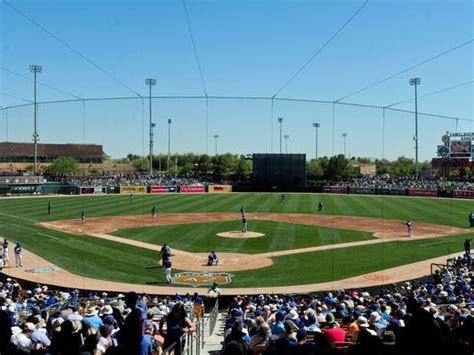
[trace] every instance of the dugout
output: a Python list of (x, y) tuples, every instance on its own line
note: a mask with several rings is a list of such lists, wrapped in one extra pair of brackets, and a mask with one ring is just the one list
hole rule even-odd
[(261, 187), (265, 190), (270, 189), (278, 191), (282, 191), (289, 188), (303, 187), (306, 183), (306, 154), (285, 154), (255, 153), (253, 156), (253, 185)]

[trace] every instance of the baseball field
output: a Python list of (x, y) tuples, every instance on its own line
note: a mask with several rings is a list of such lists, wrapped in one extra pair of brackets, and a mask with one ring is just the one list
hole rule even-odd
[[(158, 252), (164, 242), (172, 248), (173, 275), (183, 272), (226, 273), (231, 274), (231, 283), (222, 287), (235, 289), (291, 286), (297, 291), (299, 285), (331, 283), (371, 275), (375, 283), (380, 281), (374, 276), (390, 269), (456, 254), (463, 251), (463, 242), (470, 232), (467, 217), (473, 208), (473, 202), (466, 200), (374, 196), (308, 194), (287, 194), (283, 200), (279, 194), (234, 193), (230, 194), (163, 195), (135, 195), (132, 202), (127, 195), (15, 198), (0, 199), (0, 237), (9, 239), (11, 243), (20, 242), (25, 250), (25, 268), (4, 268), (7, 274), (32, 280), (39, 280), (39, 266), (44, 266), (44, 262), (81, 279), (101, 280), (136, 285), (166, 286)], [(241, 223), (239, 210), (242, 206), (246, 208), (249, 234), (240, 234)], [(219, 266), (206, 266), (207, 254), (214, 249), (220, 258)], [(408, 237), (405, 225), (407, 219), (413, 223), (413, 237)], [(47, 275), (53, 284), (59, 276), (52, 269)], [(154, 204), (158, 210), (157, 219), (151, 218), (150, 209)], [(80, 212), (85, 211), (86, 221), (81, 225)], [(48, 215), (48, 201), (52, 202), (52, 214)], [(323, 211), (317, 212), (319, 200), (323, 203)], [(412, 278), (410, 272), (406, 271), (405, 279)], [(184, 287), (177, 282), (172, 287)], [(421, 272), (429, 273), (428, 267)]]

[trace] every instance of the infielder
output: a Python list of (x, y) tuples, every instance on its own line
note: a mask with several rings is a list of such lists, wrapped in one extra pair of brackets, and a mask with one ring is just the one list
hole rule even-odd
[(156, 219), (156, 207), (157, 206), (153, 205), (150, 211), (153, 219)]
[(22, 248), (20, 244), (20, 243), (17, 242), (15, 247), (14, 249), (15, 257), (16, 267), (22, 267)]
[(241, 215), (242, 227), (242, 232), (245, 233), (247, 232), (247, 225), (246, 212), (244, 208), (245, 207), (241, 207), (240, 211)]
[(413, 236), (412, 231), (413, 231), (413, 227), (412, 223), (408, 220), (406, 222), (402, 222), (407, 228), (408, 237), (412, 237)]
[(85, 212), (83, 209), (81, 212), (81, 218), (80, 216), (81, 220), (81, 224), (84, 224), (85, 222)]

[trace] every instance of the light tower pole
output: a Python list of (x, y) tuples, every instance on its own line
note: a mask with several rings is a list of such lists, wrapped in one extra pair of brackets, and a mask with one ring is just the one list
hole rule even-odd
[(421, 79), (419, 78), (413, 78), (409, 80), (410, 85), (415, 87), (415, 134), (414, 138), (415, 142), (415, 178), (418, 179), (419, 175), (419, 170), (418, 151), (419, 145), (418, 134), (418, 130), (417, 109), (417, 86), (421, 84)]
[(215, 138), (215, 154), (217, 157), (218, 151), (217, 147), (217, 143), (219, 136), (220, 135), (215, 134), (216, 135), (213, 135), (214, 140)]
[(347, 133), (343, 133), (342, 136), (344, 140), (344, 157), (348, 156), (346, 154), (346, 143)]
[(149, 86), (149, 131), (150, 129), (149, 135), (150, 133), (149, 140), (149, 174), (152, 175), (153, 173), (153, 129), (155, 125), (152, 121), (152, 86), (156, 86), (156, 79), (148, 78), (145, 81), (146, 85)]
[(317, 161), (318, 157), (318, 130), (320, 126), (320, 124), (318, 123), (314, 123), (312, 124), (315, 129), (315, 158)]
[(171, 137), (170, 133), (171, 127), (172, 119), (168, 119), (168, 148), (167, 165), (167, 171), (169, 174), (170, 164), (170, 154), (171, 140), (170, 142)]
[(278, 120), (280, 132), (280, 137), (279, 135), (280, 143), (280, 154), (282, 154), (282, 126), (283, 118), (280, 117), (276, 120)]
[(39, 135), (37, 131), (37, 100), (36, 93), (37, 73), (41, 73), (42, 71), (42, 66), (40, 65), (30, 65), (29, 68), (30, 72), (32, 72), (34, 76), (34, 129), (33, 133), (34, 149), (34, 158), (33, 171), (35, 176), (37, 174), (38, 152), (38, 141)]
[(284, 134), (285, 142), (285, 153), (288, 153), (288, 140), (290, 136), (291, 135), (286, 134), (285, 136)]

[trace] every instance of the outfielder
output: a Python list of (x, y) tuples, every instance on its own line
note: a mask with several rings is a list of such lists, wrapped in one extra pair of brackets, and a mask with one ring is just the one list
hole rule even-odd
[(153, 205), (150, 211), (153, 219), (156, 219), (156, 207), (157, 206)]
[(48, 215), (51, 215), (52, 213), (52, 204), (50, 200), (48, 203), (47, 209), (48, 211)]

